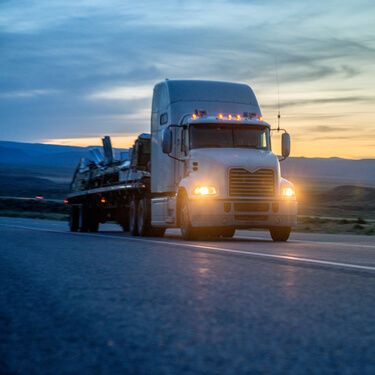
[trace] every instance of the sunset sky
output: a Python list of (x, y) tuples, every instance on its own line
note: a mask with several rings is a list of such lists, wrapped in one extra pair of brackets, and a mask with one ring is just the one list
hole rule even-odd
[(259, 100), (266, 121), (276, 125), (277, 105), (276, 65), (278, 73), (282, 124), (291, 133), (293, 144), (292, 156), (320, 157), (375, 158), (375, 2), (371, 0), (313, 2), (296, 0), (268, 0), (189, 1), (179, 0), (157, 1), (93, 0), (80, 1), (72, 0), (40, 1), (0, 1), (0, 140), (85, 145), (99, 144), (101, 135), (111, 135), (115, 146), (129, 147), (137, 133), (149, 131), (151, 95), (154, 84), (162, 79), (206, 79), (243, 82), (252, 86)]

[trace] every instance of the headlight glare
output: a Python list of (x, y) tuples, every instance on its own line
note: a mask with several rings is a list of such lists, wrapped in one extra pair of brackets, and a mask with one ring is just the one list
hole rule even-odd
[(196, 195), (203, 196), (214, 195), (216, 194), (216, 190), (215, 187), (211, 186), (198, 186), (193, 190), (193, 194)]
[(289, 198), (293, 197), (295, 196), (295, 192), (293, 188), (291, 187), (286, 187), (282, 189), (282, 196)]

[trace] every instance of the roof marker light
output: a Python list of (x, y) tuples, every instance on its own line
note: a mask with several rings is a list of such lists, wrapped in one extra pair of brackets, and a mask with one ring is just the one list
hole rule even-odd
[(232, 114), (228, 114), (228, 120), (232, 120)]
[(258, 118), (259, 121), (263, 122), (263, 118), (264, 117), (260, 116)]
[(192, 115), (192, 119), (195, 119), (193, 120), (197, 119), (198, 115), (197, 117), (197, 114), (193, 113)]
[(225, 116), (221, 113), (219, 113), (217, 117), (219, 119), (223, 119), (224, 117)]
[(236, 120), (241, 120), (241, 115), (239, 114), (236, 115)]

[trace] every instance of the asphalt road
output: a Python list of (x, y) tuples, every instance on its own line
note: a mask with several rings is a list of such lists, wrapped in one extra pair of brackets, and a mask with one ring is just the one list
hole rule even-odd
[(0, 374), (266, 374), (375, 374), (375, 237), (295, 234), (288, 243), (272, 243), (267, 233), (238, 231), (235, 240), (183, 242), (174, 230), (163, 239), (131, 238), (117, 230), (116, 226), (103, 226), (103, 232), (96, 234), (69, 233), (64, 222), (0, 218)]

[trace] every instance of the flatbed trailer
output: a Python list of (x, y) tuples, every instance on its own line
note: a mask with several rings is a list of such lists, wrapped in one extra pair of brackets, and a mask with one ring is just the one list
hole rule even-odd
[[(124, 231), (129, 231), (133, 234), (139, 234), (137, 217), (142, 209), (146, 211), (143, 215), (145, 219), (141, 229), (146, 234), (157, 236), (164, 234), (164, 229), (151, 228), (150, 219), (150, 173), (149, 138), (148, 134), (142, 134), (136, 141), (133, 149), (131, 160), (122, 164), (118, 161), (112, 162), (108, 165), (99, 166), (82, 162), (77, 168), (72, 180), (71, 191), (66, 197), (66, 201), (71, 207), (69, 226), (71, 231), (92, 232), (98, 232), (100, 223), (111, 222), (116, 222), (121, 225)], [(119, 181), (114, 184), (110, 181)], [(139, 204), (141, 200), (144, 204)]]

